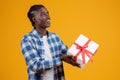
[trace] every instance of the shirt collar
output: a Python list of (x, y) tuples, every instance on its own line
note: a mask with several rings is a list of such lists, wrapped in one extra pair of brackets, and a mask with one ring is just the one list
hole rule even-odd
[[(33, 27), (32, 33), (36, 36), (42, 38), (44, 36), (34, 28)], [(47, 32), (47, 36), (48, 38), (51, 34), (48, 30)]]

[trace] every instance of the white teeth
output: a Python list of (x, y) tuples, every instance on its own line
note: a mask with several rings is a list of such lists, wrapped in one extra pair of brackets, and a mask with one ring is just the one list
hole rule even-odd
[(46, 20), (49, 21), (51, 20)]

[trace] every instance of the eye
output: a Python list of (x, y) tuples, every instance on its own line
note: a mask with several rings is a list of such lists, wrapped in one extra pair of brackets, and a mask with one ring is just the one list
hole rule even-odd
[(44, 16), (49, 15), (49, 12), (41, 12), (41, 16)]
[(46, 14), (42, 12), (41, 15), (42, 16), (44, 16)]

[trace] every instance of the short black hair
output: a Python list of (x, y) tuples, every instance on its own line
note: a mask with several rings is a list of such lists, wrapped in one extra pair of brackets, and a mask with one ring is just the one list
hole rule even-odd
[(33, 27), (35, 23), (34, 22), (32, 19), (33, 17), (33, 11), (37, 11), (42, 8), (45, 8), (44, 5), (40, 4), (35, 5), (31, 6), (27, 14), (27, 16), (31, 22)]

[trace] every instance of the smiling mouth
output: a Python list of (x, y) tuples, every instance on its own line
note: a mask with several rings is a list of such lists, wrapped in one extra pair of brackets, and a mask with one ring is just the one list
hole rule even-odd
[(50, 19), (48, 19), (47, 22), (50, 22)]
[(50, 23), (50, 19), (49, 20), (48, 18), (47, 23)]

